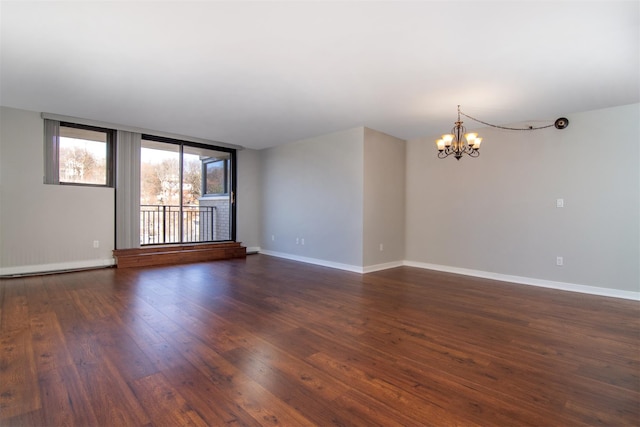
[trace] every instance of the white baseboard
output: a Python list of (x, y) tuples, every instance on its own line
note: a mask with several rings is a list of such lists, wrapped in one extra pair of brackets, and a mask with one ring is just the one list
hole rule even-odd
[[(258, 253), (311, 264), (353, 272), (363, 274), (403, 266), (407, 266), (471, 276), (512, 283), (595, 295), (625, 299), (640, 301), (640, 292), (629, 291), (583, 285), (518, 276), (508, 275), (490, 272), (414, 261), (397, 261), (363, 267), (273, 251), (263, 250), (259, 247), (247, 247), (247, 253)], [(0, 277), (7, 277), (34, 274), (39, 274), (106, 267), (115, 265), (114, 258), (70, 262), (10, 267), (0, 267)]]
[(36, 265), (30, 265), (14, 267), (0, 267), (0, 276), (5, 276), (5, 277), (56, 272), (106, 267), (115, 265), (115, 261), (112, 257), (107, 259), (99, 259), (78, 261), (61, 263), (42, 264)]
[(403, 266), (403, 261), (397, 261), (386, 263), (362, 267), (358, 266), (339, 263), (313, 258), (305, 257), (284, 253), (266, 250), (258, 250), (262, 254), (313, 264), (363, 274)]
[(490, 279), (498, 281), (553, 289), (587, 294), (610, 297), (640, 301), (640, 292), (629, 291), (607, 288), (597, 287), (518, 276), (509, 275), (470, 269), (412, 261), (399, 261), (363, 267), (338, 263), (312, 258), (302, 257), (289, 254), (264, 250), (259, 250), (262, 254), (318, 265), (364, 274), (382, 270), (404, 266), (414, 267)]
[(333, 262), (319, 259), (299, 256), (286, 253), (277, 252), (268, 250), (260, 250), (261, 255), (262, 254), (291, 260), (317, 265), (327, 267), (359, 273), (363, 273), (363, 268), (358, 266), (351, 265)]
[(547, 288), (595, 295), (633, 300), (640, 300), (640, 292), (628, 291), (606, 288), (589, 286), (563, 282), (558, 282), (519, 276), (515, 276), (469, 269), (426, 263), (410, 261), (404, 261), (402, 265), (413, 267), (446, 272), (470, 276), (485, 278), (499, 281)]
[(260, 252), (260, 247), (247, 247), (246, 249), (246, 253), (249, 254), (255, 254)]
[(361, 272), (365, 274), (368, 273), (399, 267), (403, 266), (405, 262), (401, 261), (393, 261), (395, 262), (390, 262), (386, 263), (367, 266), (363, 267)]

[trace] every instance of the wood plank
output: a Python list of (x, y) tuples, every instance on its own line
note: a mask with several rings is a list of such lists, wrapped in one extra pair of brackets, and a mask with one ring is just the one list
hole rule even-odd
[[(112, 358), (117, 351), (110, 349), (111, 342), (107, 340), (105, 345), (104, 336), (109, 333), (104, 330), (118, 324), (99, 317), (87, 319), (80, 308), (75, 304), (72, 292), (67, 292), (70, 304), (62, 301), (57, 301), (52, 306), (60, 324), (61, 329), (81, 385), (79, 389), (83, 389), (97, 420), (97, 425), (143, 425), (148, 423), (149, 419), (146, 413), (134, 396), (123, 375), (133, 377), (129, 372), (140, 369), (134, 365), (128, 366), (121, 361), (127, 359), (120, 355), (115, 355), (115, 363)], [(155, 367), (150, 363), (145, 368), (151, 372)], [(116, 327), (112, 332), (117, 333), (123, 333)]]
[(25, 296), (23, 281), (20, 279), (11, 279), (6, 281), (7, 285), (4, 290), (3, 295), (3, 303), (0, 320), (0, 332), (5, 332), (23, 329), (25, 325), (29, 323), (29, 309), (26, 294)]
[(38, 379), (31, 339), (31, 334), (29, 328), (15, 329), (15, 327), (10, 331), (0, 332), (0, 421), (36, 410), (42, 407), (40, 391), (38, 385)]
[(94, 412), (87, 384), (82, 382), (74, 365), (59, 366), (55, 369), (50, 369), (40, 375), (40, 385), (43, 397), (43, 417), (47, 420), (47, 424), (59, 426), (65, 425), (74, 426), (74, 425), (83, 426), (101, 425)]
[(43, 276), (32, 276), (23, 278), (23, 282), (28, 304), (29, 314), (32, 316), (38, 314), (46, 313), (51, 311), (50, 304), (51, 299), (44, 284)]
[[(258, 425), (252, 417), (224, 396), (215, 396), (211, 391), (214, 385), (208, 380), (183, 357), (180, 351), (175, 348), (162, 338), (161, 333), (173, 334), (179, 330), (172, 328), (170, 333), (161, 326), (158, 333), (142, 318), (132, 319), (131, 323), (126, 321), (125, 326), (158, 372), (166, 372), (171, 374), (166, 379), (175, 390), (182, 395), (192, 409), (209, 425)], [(139, 393), (139, 399), (143, 399), (144, 393)], [(213, 398), (216, 405), (210, 405)], [(153, 324), (158, 325), (157, 317)], [(149, 306), (147, 310), (154, 310)]]
[(118, 370), (108, 357), (103, 357), (99, 360), (90, 362), (86, 361), (76, 366), (81, 382), (86, 385), (85, 390), (94, 412), (97, 420), (97, 425), (119, 425), (124, 426), (145, 425), (151, 422), (149, 416), (133, 393), (131, 389)]
[[(96, 324), (96, 342), (102, 350), (105, 356), (108, 357), (124, 380), (128, 382), (151, 375), (158, 372), (158, 370), (144, 352), (135, 337), (131, 337), (121, 323), (119, 319), (108, 319)], [(114, 324), (118, 327), (114, 328)]]
[(73, 360), (67, 349), (67, 346), (56, 315), (54, 312), (45, 312), (31, 317), (31, 328), (33, 347), (38, 372), (40, 376), (45, 372), (52, 370), (60, 369), (73, 364)]
[(315, 425), (293, 408), (287, 407), (286, 403), (277, 398), (270, 391), (254, 381), (242, 371), (238, 369), (216, 352), (212, 350), (198, 340), (184, 334), (168, 337), (164, 337), (176, 348), (189, 350), (183, 352), (183, 356), (207, 378), (213, 383), (218, 392), (229, 396), (235, 404), (241, 407), (255, 419), (258, 423), (266, 425), (281, 425), (310, 426)]
[(342, 417), (332, 409), (334, 399), (348, 391), (349, 387), (307, 364), (303, 364), (299, 361), (292, 366), (284, 360), (276, 365), (272, 361), (279, 360), (282, 354), (272, 354), (271, 349), (266, 356), (264, 352), (251, 351), (244, 348), (238, 348), (223, 354), (223, 357), (237, 368), (249, 365), (250, 369), (244, 368), (243, 372), (258, 384), (269, 390), (279, 399), (291, 407), (304, 413), (305, 417), (316, 425), (332, 425)]
[(220, 390), (207, 378), (189, 362), (184, 359), (184, 363), (179, 363), (171, 369), (170, 381), (172, 386), (184, 397), (192, 408), (211, 426), (227, 425), (232, 426), (249, 426), (254, 427), (263, 425), (255, 419), (240, 405), (233, 400), (233, 396)]
[(194, 410), (190, 408), (185, 399), (172, 387), (161, 373), (158, 373), (133, 381), (132, 385), (135, 393), (141, 403), (145, 408), (151, 419), (154, 424), (159, 425), (190, 426), (206, 426), (208, 425)]
[(40, 427), (49, 425), (45, 418), (44, 413), (42, 409), (38, 409), (36, 410), (24, 413), (5, 419), (1, 419), (2, 423), (0, 424), (6, 427), (10, 427), (35, 426)]

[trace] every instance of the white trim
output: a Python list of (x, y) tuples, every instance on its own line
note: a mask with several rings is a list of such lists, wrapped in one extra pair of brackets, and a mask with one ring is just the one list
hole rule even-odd
[(517, 284), (527, 285), (566, 291), (576, 292), (595, 295), (633, 300), (640, 300), (640, 292), (629, 291), (607, 288), (589, 286), (563, 282), (558, 282), (519, 276), (506, 275), (497, 273), (434, 264), (411, 261), (404, 261), (403, 265), (413, 267), (446, 272), (489, 279)]
[(246, 249), (246, 253), (248, 254), (252, 254), (259, 253), (260, 251), (260, 247), (258, 246), (254, 247), (247, 247)]
[(32, 265), (13, 267), (4, 267), (0, 268), (0, 276), (15, 276), (31, 274), (57, 272), (95, 268), (100, 268), (115, 265), (115, 261), (113, 257), (106, 259), (98, 259), (90, 260), (48, 264)]
[(399, 267), (404, 265), (404, 261), (395, 261), (386, 263), (367, 266), (363, 267), (362, 272), (363, 274), (384, 270)]
[(284, 253), (261, 249), (259, 253), (266, 255), (287, 259), (326, 267), (328, 267), (358, 273), (363, 273), (363, 268), (358, 266), (351, 265), (333, 262), (314, 258), (305, 257)]

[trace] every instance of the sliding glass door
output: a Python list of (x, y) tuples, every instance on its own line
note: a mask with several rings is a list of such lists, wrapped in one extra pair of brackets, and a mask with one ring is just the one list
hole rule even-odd
[(235, 240), (234, 170), (235, 166), (235, 150), (143, 135), (141, 147), (140, 245), (206, 242)]

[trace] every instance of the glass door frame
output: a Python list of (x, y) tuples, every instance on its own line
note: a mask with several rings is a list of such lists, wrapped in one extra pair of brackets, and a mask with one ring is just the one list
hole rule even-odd
[[(171, 144), (179, 146), (179, 168), (180, 218), (183, 218), (183, 196), (184, 146), (216, 151), (225, 152), (230, 154), (229, 192), (230, 226), (230, 240), (220, 240), (200, 242), (185, 242), (184, 239), (182, 219), (180, 222), (180, 242), (176, 243), (163, 243), (168, 245), (175, 244), (208, 244), (222, 242), (236, 242), (236, 210), (237, 154), (237, 150), (232, 148), (218, 146), (159, 136), (146, 134), (141, 134), (141, 141), (147, 140), (151, 141)], [(147, 244), (143, 246), (152, 246), (155, 244)]]

